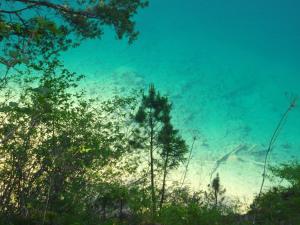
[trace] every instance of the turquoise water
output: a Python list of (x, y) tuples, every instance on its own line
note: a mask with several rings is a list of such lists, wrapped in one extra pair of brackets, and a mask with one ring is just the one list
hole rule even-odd
[[(203, 187), (208, 184), (211, 172), (215, 169), (220, 173), (221, 180), (228, 193), (236, 196), (249, 198), (259, 191), (264, 153), (271, 135), (280, 117), (289, 105), (292, 95), (300, 95), (300, 2), (296, 0), (254, 0), (250, 1), (240, 0), (177, 0), (171, 1), (151, 0), (148, 8), (140, 12), (136, 19), (138, 29), (141, 33), (138, 40), (130, 46), (124, 41), (117, 41), (113, 33), (108, 29), (102, 40), (84, 42), (81, 47), (70, 51), (63, 57), (71, 69), (86, 74), (87, 78), (83, 83), (91, 96), (119, 94), (125, 93), (131, 88), (146, 88), (152, 81), (162, 93), (167, 93), (174, 105), (174, 121), (190, 144), (193, 134), (197, 136), (189, 173), (188, 183), (195, 188)], [(271, 154), (270, 161), (277, 163), (300, 159), (300, 106), (290, 113), (287, 121)], [(216, 161), (233, 150), (233, 154), (216, 168)], [(180, 171), (173, 176), (175, 181), (179, 176)]]

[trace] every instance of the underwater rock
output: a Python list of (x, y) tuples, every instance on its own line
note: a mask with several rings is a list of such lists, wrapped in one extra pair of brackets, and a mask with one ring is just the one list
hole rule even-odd
[(215, 165), (211, 173), (210, 178), (212, 178), (213, 174), (217, 171), (221, 164), (226, 162), (232, 155), (237, 154), (242, 151), (244, 151), (248, 149), (247, 145), (242, 144), (235, 148), (231, 151), (228, 153), (224, 155), (218, 160), (215, 163)]
[(112, 81), (113, 85), (120, 89), (122, 88), (127, 90), (130, 89), (144, 88), (145, 86), (145, 82), (144, 77), (140, 75), (133, 71), (127, 71), (125, 72), (120, 73), (122, 74), (117, 73), (112, 77)]
[(284, 143), (286, 144), (282, 144), (281, 147), (286, 150), (288, 150), (292, 148), (292, 145), (288, 143)]

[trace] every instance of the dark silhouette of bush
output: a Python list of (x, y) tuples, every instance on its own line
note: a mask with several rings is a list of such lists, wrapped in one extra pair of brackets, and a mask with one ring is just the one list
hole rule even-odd
[(256, 224), (267, 225), (275, 224), (290, 225), (296, 225), (300, 224), (300, 215), (299, 211), (300, 207), (300, 164), (294, 162), (289, 164), (283, 164), (282, 166), (276, 167), (271, 168), (272, 173), (277, 177), (288, 182), (289, 184), (284, 186), (280, 186), (274, 187), (267, 191), (262, 193), (261, 196), (257, 196), (253, 203), (254, 208), (249, 212), (249, 215), (255, 215), (256, 219)]

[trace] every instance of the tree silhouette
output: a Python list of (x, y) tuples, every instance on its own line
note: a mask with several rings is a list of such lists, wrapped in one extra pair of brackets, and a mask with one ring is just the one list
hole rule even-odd
[(101, 37), (105, 26), (110, 26), (114, 28), (118, 40), (126, 36), (130, 43), (136, 39), (138, 33), (135, 29), (135, 24), (133, 17), (137, 12), (138, 9), (147, 6), (147, 1), (141, 0), (111, 0), (107, 1), (99, 0), (91, 1), (85, 0), (75, 1), (71, 0), (59, 1), (37, 0), (1, 0), (0, 5), (0, 45), (3, 50), (0, 55), (0, 63), (10, 68), (20, 64), (24, 64), (36, 68), (61, 52), (67, 50), (68, 48), (77, 46), (85, 39), (93, 39)]
[(149, 88), (148, 95), (143, 95), (142, 101), (137, 113), (135, 117), (135, 121), (143, 128), (144, 134), (148, 139), (149, 156), (150, 162), (149, 161), (150, 167), (150, 174), (151, 186), (150, 184), (151, 192), (151, 209), (153, 218), (156, 214), (157, 206), (156, 196), (154, 163), (155, 163), (154, 154), (154, 149), (157, 142), (157, 134), (162, 124), (162, 113), (164, 108), (167, 103), (167, 99), (159, 95), (156, 91), (152, 83)]
[(209, 193), (205, 193), (210, 205), (212, 202), (213, 208), (218, 209), (219, 206), (220, 208), (220, 204), (224, 201), (224, 195), (226, 191), (226, 189), (221, 186), (219, 174), (217, 173), (216, 177), (212, 180), (211, 184), (208, 185), (210, 192)]
[(188, 151), (187, 145), (186, 144), (179, 134), (178, 130), (174, 129), (171, 123), (171, 118), (170, 114), (171, 108), (171, 104), (166, 104), (163, 113), (162, 120), (164, 124), (159, 134), (159, 142), (162, 146), (162, 149), (160, 155), (162, 163), (162, 173), (163, 178), (162, 183), (160, 203), (160, 210), (163, 206), (164, 200), (165, 200), (166, 180), (167, 175), (171, 169), (178, 167), (181, 163), (185, 161), (185, 156)]
[(179, 136), (178, 131), (174, 129), (171, 123), (171, 118), (170, 114), (171, 110), (171, 105), (169, 102), (167, 97), (161, 96), (159, 92), (156, 92), (153, 84), (151, 84), (147, 95), (143, 95), (141, 104), (135, 117), (135, 121), (139, 124), (142, 131), (142, 135), (146, 138), (146, 145), (149, 152), (150, 178), (151, 200), (151, 208), (152, 216), (155, 217), (157, 210), (157, 197), (156, 170), (160, 170), (162, 175), (162, 186), (160, 190), (160, 199), (159, 206), (162, 207), (165, 197), (166, 178), (169, 170), (175, 168), (184, 160), (184, 156), (187, 151), (187, 148), (184, 140)]

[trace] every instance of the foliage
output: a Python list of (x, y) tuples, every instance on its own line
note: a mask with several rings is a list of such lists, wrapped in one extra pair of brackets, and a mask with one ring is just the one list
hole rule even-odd
[(159, 218), (159, 219), (162, 224), (169, 225), (182, 225), (186, 224), (193, 225), (204, 224), (202, 225), (221, 224), (232, 224), (232, 220), (229, 219), (229, 222), (226, 222), (226, 217), (221, 214), (218, 210), (210, 209), (193, 204), (189, 204), (188, 206), (172, 205), (167, 206), (163, 209)]
[[(114, 97), (113, 99), (101, 102), (96, 99), (89, 99), (78, 86), (82, 76), (70, 72), (57, 61), (52, 61), (43, 66), (40, 74), (27, 74), (24, 78), (15, 81), (19, 86), (19, 92), (12, 95), (9, 87), (1, 89), (0, 116), (1, 121), (0, 128), (1, 141), (0, 146), (0, 202), (0, 224), (88, 224), (150, 225), (157, 224), (169, 225), (218, 224), (250, 224), (254, 217), (256, 224), (299, 224), (300, 184), (299, 163), (285, 164), (281, 167), (270, 168), (274, 175), (287, 181), (289, 185), (275, 187), (255, 199), (252, 209), (244, 216), (237, 214), (237, 205), (232, 203), (225, 198), (225, 190), (222, 186), (219, 175), (214, 178), (206, 191), (193, 192), (188, 187), (166, 186), (166, 178), (170, 171), (177, 168), (185, 159), (187, 148), (184, 141), (171, 123), (171, 105), (166, 97), (161, 95), (151, 86), (147, 95), (143, 95), (141, 99), (134, 97)], [(152, 174), (155, 199), (160, 198), (159, 210), (153, 215)], [(152, 152), (153, 174), (149, 170), (148, 160)], [(146, 160), (142, 157), (146, 155)]]
[(213, 200), (204, 192), (196, 192), (192, 193), (186, 188), (180, 188), (173, 191), (173, 198), (163, 207), (161, 211), (158, 219), (161, 224), (171, 225), (182, 225), (187, 224), (191, 225), (204, 224), (210, 225), (211, 224), (228, 224), (232, 225), (235, 224), (236, 220), (233, 209), (234, 209), (234, 205), (231, 206), (223, 204), (220, 204), (216, 207), (214, 204), (214, 198)]
[(272, 167), (271, 170), (273, 174), (274, 175), (279, 178), (282, 179), (286, 180), (288, 182), (293, 186), (291, 187), (300, 187), (300, 164), (296, 162), (289, 162), (291, 163), (283, 164), (279, 167)]
[[(135, 120), (139, 127), (136, 132), (140, 138), (143, 148), (147, 150), (149, 154), (150, 178), (151, 202), (151, 206), (152, 216), (155, 217), (157, 209), (157, 196), (158, 198), (157, 190), (159, 190), (160, 198), (159, 207), (161, 209), (165, 200), (166, 178), (170, 170), (178, 167), (185, 159), (185, 155), (188, 150), (185, 142), (179, 134), (179, 131), (174, 128), (171, 122), (171, 105), (167, 97), (161, 96), (159, 92), (156, 92), (154, 85), (150, 85), (147, 96), (144, 94), (139, 108), (135, 116)], [(161, 188), (157, 188), (160, 181), (162, 183)]]
[(121, 116), (117, 119), (103, 120), (103, 116), (111, 115), (111, 111), (125, 110), (127, 104), (131, 100), (115, 101), (113, 107), (108, 103), (102, 103), (105, 107), (97, 108), (95, 100), (86, 99), (83, 92), (78, 91), (77, 83), (82, 77), (70, 72), (64, 68), (57, 61), (49, 63), (40, 76), (25, 79), (21, 87), (21, 93), (14, 100), (6, 99), (2, 102), (0, 115), (1, 119), (0, 130), (1, 141), (0, 146), (1, 159), (0, 164), (0, 214), (9, 221), (13, 218), (20, 218), (27, 220), (34, 218), (40, 221), (49, 221), (53, 224), (64, 224), (68, 218), (76, 218), (81, 215), (89, 202), (85, 201), (90, 191), (89, 186), (94, 184), (94, 179), (91, 175), (91, 171), (103, 169), (113, 161), (121, 157), (130, 148), (125, 134), (120, 128), (122, 121)]
[(300, 164), (293, 162), (295, 163), (285, 164), (279, 167), (273, 167), (271, 170), (275, 176), (281, 179), (288, 181), (291, 185), (280, 186), (274, 187), (267, 191), (262, 193), (261, 197), (257, 196), (253, 203), (253, 207), (249, 214), (251, 215), (255, 215), (256, 219), (256, 224), (262, 224), (266, 225), (277, 224), (300, 224), (300, 216), (299, 212), (300, 202), (300, 190), (299, 186), (300, 180)]
[(112, 26), (116, 32), (117, 38), (121, 39), (125, 35), (131, 43), (136, 38), (138, 33), (135, 29), (135, 23), (132, 18), (137, 12), (138, 9), (147, 6), (147, 1), (141, 0), (113, 0), (105, 1), (101, 0), (51, 1), (29, 0), (2, 0), (0, 4), (0, 43), (4, 51), (1, 53), (0, 62), (10, 68), (18, 64), (25, 64), (35, 67), (50, 59), (54, 55), (71, 47), (76, 46), (84, 39), (98, 38), (102, 36), (105, 26)]
[(209, 186), (209, 192), (206, 192), (207, 199), (209, 199), (209, 205), (211, 205), (215, 208), (217, 208), (221, 205), (222, 205), (225, 199), (224, 195), (226, 191), (226, 189), (222, 188), (221, 184), (220, 183), (220, 178), (218, 173), (215, 178), (214, 178)]

